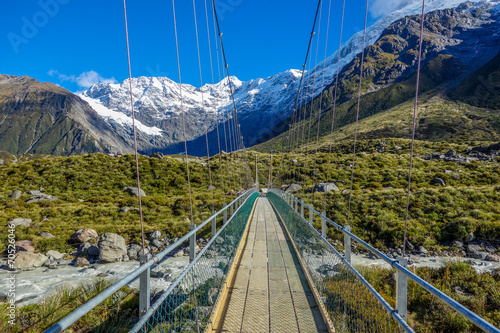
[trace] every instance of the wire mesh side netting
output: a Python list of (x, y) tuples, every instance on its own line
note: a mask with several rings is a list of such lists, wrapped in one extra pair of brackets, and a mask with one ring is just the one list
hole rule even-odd
[(270, 192), (267, 196), (271, 201), (281, 217), (295, 245), (305, 267), (314, 285), (322, 299), (331, 320), (337, 332), (406, 332), (375, 296), (375, 291), (368, 288), (354, 269), (343, 259), (341, 255), (328, 245), (314, 229), (278, 195)]
[(253, 193), (220, 231), (214, 239), (210, 241), (181, 276), (174, 283), (175, 287), (143, 326), (141, 332), (203, 332), (209, 324), (217, 302), (232, 265), (237, 250), (253, 208), (255, 201), (260, 194)]

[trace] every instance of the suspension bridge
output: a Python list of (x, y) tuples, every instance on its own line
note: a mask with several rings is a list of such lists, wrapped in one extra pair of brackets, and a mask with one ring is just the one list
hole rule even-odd
[[(309, 87), (302, 74), (291, 118), (285, 151), (278, 154), (279, 168), (273, 170), (273, 155), (265, 161), (255, 157), (254, 188), (243, 190), (242, 171), (221, 168), (221, 179), (228, 178), (229, 188), (223, 186), (224, 193), (241, 190), (239, 194), (228, 195), (223, 198), (230, 201), (200, 224), (194, 225), (187, 145), (185, 155), (190, 203), (191, 231), (161, 252), (153, 256), (142, 251), (139, 267), (46, 331), (62, 332), (123, 287), (139, 278), (139, 319), (129, 331), (133, 333), (142, 332), (414, 332), (408, 317), (408, 282), (414, 283), (485, 332), (500, 332), (497, 328), (412, 272), (407, 268), (408, 258), (392, 259), (351, 232), (350, 222), (344, 226), (338, 224), (300, 197), (273, 187), (276, 180), (292, 182), (301, 176), (287, 171), (292, 162), (292, 153), (309, 153), (308, 149), (302, 150), (300, 144), (311, 138), (311, 119), (306, 123), (307, 104), (302, 85)], [(219, 155), (221, 159), (223, 142), (230, 153), (228, 160), (240, 159), (243, 165), (249, 166), (240, 126), (215, 4), (212, 0), (214, 38), (217, 48), (217, 67), (225, 73), (231, 93), (230, 121), (224, 124), (222, 141), (217, 127)], [(351, 250), (353, 242), (389, 264), (395, 270), (396, 288), (396, 302), (392, 306), (351, 264)], [(151, 292), (151, 270), (188, 242), (190, 263), (175, 281), (158, 297), (153, 298)], [(322, 9), (320, 0), (318, 5), (303, 67), (304, 75), (313, 44), (317, 21), (321, 21)], [(356, 126), (359, 116), (368, 7), (366, 1), (364, 35), (361, 56)], [(327, 240), (327, 231), (330, 227), (343, 235), (342, 252)], [(211, 239), (200, 251), (196, 251), (196, 236), (203, 230), (211, 230)], [(425, 12), (424, 0), (420, 19), (421, 31), (417, 76), (420, 71)], [(132, 89), (130, 52), (128, 52), (132, 116), (135, 110)], [(354, 142), (350, 196), (352, 200), (352, 183), (356, 159), (356, 135)], [(413, 145), (412, 141), (408, 191), (409, 201), (413, 158)], [(413, 118), (415, 123), (418, 104), (418, 75)], [(174, 0), (172, 1), (178, 58), (179, 54)], [(208, 157), (207, 170), (212, 188), (212, 171)], [(201, 86), (203, 82), (201, 75), (200, 47), (197, 43)], [(128, 51), (128, 30), (125, 0), (124, 9)], [(319, 120), (314, 154), (318, 154)], [(205, 16), (209, 33), (208, 7), (205, 0)], [(136, 158), (138, 188), (140, 189), (139, 162)], [(144, 245), (144, 230), (140, 205), (143, 249)], [(407, 207), (405, 221), (405, 247), (408, 212)], [(313, 165), (302, 167), (316, 170), (316, 157)], [(330, 20), (331, 0), (328, 7), (328, 20)], [(208, 140), (207, 134), (207, 156), (210, 156)], [(267, 183), (265, 189), (261, 189), (260, 183)], [(328, 166), (330, 171), (331, 157), (329, 153)], [(179, 86), (181, 99), (182, 108), (182, 86)], [(193, 0), (196, 24), (196, 8)], [(344, 0), (341, 10), (346, 9)], [(338, 76), (333, 85), (338, 85)], [(198, 26), (196, 36), (198, 44)]]

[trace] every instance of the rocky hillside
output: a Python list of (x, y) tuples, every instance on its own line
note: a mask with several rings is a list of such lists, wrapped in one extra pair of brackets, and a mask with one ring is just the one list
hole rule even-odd
[(96, 152), (122, 151), (126, 152), (131, 150), (122, 139), (116, 136), (114, 130), (84, 101), (70, 92), (51, 83), (41, 83), (34, 79), (25, 76), (19, 77), (0, 74), (0, 148), (13, 154), (44, 154), (69, 155)]
[[(448, 140), (452, 138), (464, 140), (475, 133), (460, 131), (453, 127), (448, 132), (441, 126), (447, 122), (447, 113), (461, 107), (444, 101), (451, 99), (460, 102), (470, 102), (471, 105), (497, 107), (494, 102), (498, 97), (496, 68), (498, 53), (500, 49), (500, 27), (498, 6), (474, 6), (470, 3), (466, 3), (456, 8), (434, 11), (426, 15), (425, 36), (423, 47), (423, 59), (420, 84), (421, 104), (432, 100), (432, 107), (443, 112), (428, 115), (424, 107), (420, 109), (419, 139)], [(396, 137), (408, 137), (410, 125), (400, 118), (410, 116), (415, 94), (416, 72), (418, 56), (419, 26), (419, 16), (410, 16), (396, 22), (387, 28), (373, 45), (367, 48), (363, 73), (362, 96), (360, 106), (360, 119), (367, 119), (391, 110), (404, 110), (404, 115), (400, 112), (389, 116), (393, 118), (382, 131), (369, 137), (385, 137), (401, 131)], [(354, 122), (356, 117), (358, 81), (361, 54), (360, 54), (339, 73), (339, 81), (335, 119), (335, 128), (339, 129)], [(331, 84), (323, 93), (320, 132), (325, 135), (330, 132), (332, 117), (335, 86)], [(500, 128), (494, 113), (489, 117), (490, 137), (484, 137), (485, 140), (496, 140)], [(313, 102), (312, 127), (316, 129), (320, 98), (316, 98)], [(283, 146), (286, 135), (284, 134), (264, 146), (278, 148)], [(468, 112), (478, 109), (464, 105), (457, 123), (468, 118)], [(377, 118), (372, 118), (372, 128), (380, 127)], [(427, 130), (420, 126), (427, 122)], [(280, 132), (283, 128), (277, 128), (274, 132)], [(430, 123), (426, 118), (436, 120)], [(485, 83), (488, 89), (482, 89)], [(399, 124), (405, 127), (398, 129)], [(307, 117), (311, 117), (308, 110)], [(283, 123), (285, 129), (287, 124)]]

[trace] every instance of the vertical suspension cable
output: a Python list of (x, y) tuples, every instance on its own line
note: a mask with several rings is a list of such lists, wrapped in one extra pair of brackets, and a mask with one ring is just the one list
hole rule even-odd
[(356, 118), (355, 133), (353, 151), (353, 157), (350, 189), (349, 200), (348, 219), (347, 224), (350, 225), (351, 209), (352, 200), (353, 184), (354, 174), (356, 154), (356, 148), (358, 129), (359, 116), (360, 106), (360, 102), (362, 90), (362, 81), (363, 73), (364, 57), (365, 53), (364, 52), (366, 40), (367, 21), (368, 13), (368, 0), (366, 0), (366, 6), (364, 26), (364, 31), (362, 49), (360, 66), (359, 85), (357, 107)]
[(212, 212), (215, 211), (214, 196), (211, 167), (210, 162), (210, 155), (208, 133), (208, 116), (204, 101), (203, 82), (201, 60), (198, 31), (196, 9), (195, 0), (193, 0), (193, 11), (195, 26), (196, 39), (197, 49), (198, 61), (200, 80), (200, 87), (202, 104), (202, 108), (204, 113), (205, 119), (205, 133), (207, 153), (207, 163), (209, 174), (210, 189), (212, 202)]
[[(333, 140), (333, 133), (336, 111), (336, 106), (338, 89), (340, 65), (341, 55), (341, 51), (343, 35), (344, 22), (345, 8), (345, 0), (343, 0), (343, 4), (341, 22), (340, 36), (338, 54), (337, 66), (335, 83), (333, 104), (332, 115), (331, 128), (328, 159), (327, 170), (327, 183), (329, 182), (331, 173), (330, 171), (331, 161), (331, 156)], [(327, 201), (327, 192), (325, 192), (325, 211), (326, 213)]]
[[(311, 135), (311, 131), (313, 119), (313, 112), (314, 98), (315, 88), (317, 69), (317, 64), (319, 49), (319, 42), (321, 30), (322, 12), (322, 6), (320, 9), (318, 29), (318, 33), (316, 38), (317, 40), (314, 69), (312, 89), (312, 94), (310, 104), (310, 110), (308, 136), (306, 149), (305, 172), (307, 171), (309, 151), (309, 147)], [(313, 199), (314, 177), (311, 192), (311, 206), (313, 203)], [(304, 201), (306, 196), (304, 192)], [(313, 172), (313, 178), (314, 176), (314, 170)], [(307, 102), (306, 107), (307, 109)]]
[(302, 85), (304, 78), (305, 70), (309, 56), (311, 46), (319, 10), (321, 4), (321, 0), (319, 0), (318, 3), (309, 41), (304, 62), (302, 66), (302, 72), (294, 103), (292, 114), (288, 128), (288, 133), (291, 129), (292, 134), (288, 140), (289, 144), (290, 160), (290, 164), (289, 162), (291, 172), (290, 179), (292, 179), (292, 176), (295, 172), (295, 168), (291, 169), (292, 161), (291, 163), (292, 151), (295, 145), (294, 142), (293, 134), (298, 131), (293, 129), (299, 127), (294, 125), (294, 119), (298, 119), (297, 120), (296, 124), (298, 124), (299, 116), (298, 102), (301, 94)]
[(182, 84), (181, 75), (180, 60), (179, 51), (177, 30), (175, 8), (175, 0), (172, 0), (174, 29), (175, 34), (176, 48), (177, 62), (179, 81), (179, 90), (180, 94), (181, 106), (182, 121), (184, 142), (185, 152), (185, 158), (187, 174), (188, 185), (188, 189), (190, 205), (190, 212), (191, 224), (194, 225), (193, 209), (192, 200), (192, 196), (190, 178), (190, 174), (189, 165), (187, 145), (186, 133), (185, 120), (183, 100), (182, 91)]
[[(322, 75), (321, 92), (319, 102), (318, 122), (317, 127), (316, 143), (315, 150), (315, 158), (313, 172), (313, 187), (316, 180), (318, 148), (319, 142), (320, 126), (323, 101), (324, 86), (327, 55), (328, 39), (329, 35), (329, 31), (331, 12), (331, 0), (329, 0), (328, 16), (327, 23), (326, 35), (325, 48), (323, 64)], [(314, 186), (312, 192), (311, 203), (314, 199)], [(324, 210), (326, 213), (326, 204)], [(326, 189), (324, 193), (327, 193)]]
[[(226, 196), (224, 182), (223, 167), (221, 153), (221, 148), (219, 130), (218, 111), (217, 100), (218, 99), (214, 98), (214, 106), (216, 127), (217, 139), (219, 158), (219, 167), (221, 174), (221, 180), (222, 190), (223, 194), (224, 206), (226, 205)], [(213, 64), (211, 44), (210, 39), (211, 39), (210, 34), (207, 0), (204, 0), (205, 15), (207, 32), (207, 37), (209, 52), (210, 65), (212, 85), (213, 86), (215, 85), (214, 76)], [(218, 53), (217, 44), (216, 49)], [(207, 151), (208, 153), (208, 148)]]
[[(216, 8), (215, 4), (215, 0), (212, 0), (213, 8), (217, 30), (219, 32), (219, 36), (221, 48), (222, 57), (224, 62), (224, 66), (226, 70), (226, 72), (229, 88), (231, 99), (235, 117), (235, 125), (239, 125), (239, 123), (236, 105), (234, 95), (232, 88), (230, 73), (229, 72), (227, 60), (223, 43), (222, 36)], [(241, 133), (241, 129), (240, 131), (240, 135)]]
[(128, 70), (129, 74), (129, 86), (130, 98), (132, 117), (132, 122), (134, 142), (134, 147), (136, 167), (136, 171), (138, 191), (139, 208), (141, 228), (142, 246), (142, 253), (145, 254), (145, 246), (144, 225), (143, 220), (142, 199), (141, 194), (140, 179), (139, 162), (137, 144), (137, 139), (135, 121), (134, 103), (133, 98), (132, 84), (131, 63), (130, 50), (128, 28), (127, 16), (126, 5), (126, 0), (123, 0), (125, 27), (126, 40), (127, 48)]
[(407, 195), (406, 209), (405, 216), (404, 234), (403, 247), (403, 257), (406, 253), (407, 235), (407, 230), (409, 215), (409, 209), (411, 186), (412, 174), (414, 154), (414, 147), (416, 127), (416, 122), (418, 105), (419, 87), (420, 74), (421, 68), (422, 50), (423, 40), (425, 13), (425, 0), (422, 0), (421, 28), (420, 32), (419, 49), (418, 66), (417, 71), (416, 86), (415, 101), (413, 117), (413, 126), (412, 133), (411, 152), (410, 156), (409, 177)]

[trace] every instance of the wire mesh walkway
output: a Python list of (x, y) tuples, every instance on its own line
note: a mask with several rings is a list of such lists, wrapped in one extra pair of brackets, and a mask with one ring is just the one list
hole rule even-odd
[(223, 314), (221, 324), (215, 327), (215, 331), (224, 332), (328, 332), (307, 281), (291, 243), (267, 198), (259, 198), (248, 232), (241, 259), (236, 268), (236, 276), (234, 284), (230, 286), (227, 306)]

